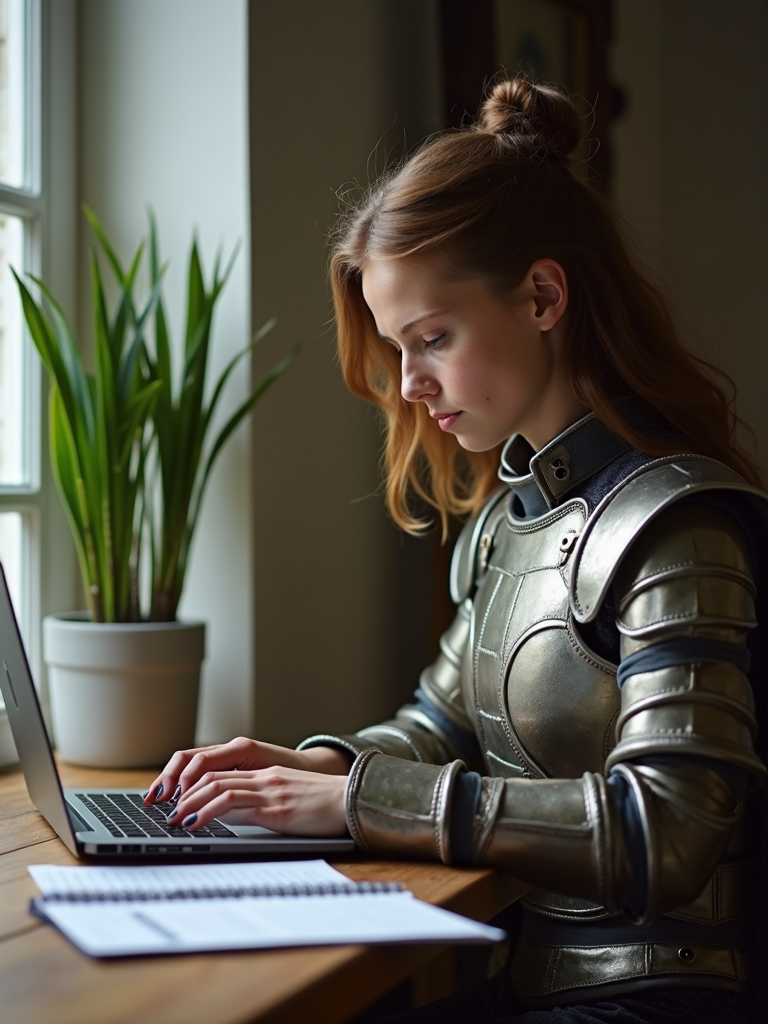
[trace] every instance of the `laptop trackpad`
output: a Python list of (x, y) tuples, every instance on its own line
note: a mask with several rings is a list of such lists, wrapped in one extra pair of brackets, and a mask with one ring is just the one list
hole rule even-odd
[(289, 840), (295, 841), (301, 844), (305, 842), (317, 843), (319, 837), (295, 835), (277, 832), (257, 825), (241, 824), (242, 820), (248, 814), (247, 810), (238, 809), (218, 816), (218, 820), (222, 822), (235, 832), (238, 837), (248, 839), (268, 840), (272, 839), (284, 841)]
[(246, 809), (236, 809), (217, 816), (218, 820), (234, 831), (240, 837), (247, 838), (266, 837), (280, 834), (260, 826), (248, 824), (247, 819), (250, 812)]
[[(259, 826), (249, 825), (239, 825), (228, 822), (228, 827), (232, 829), (238, 837), (247, 838), (269, 839), (271, 837), (283, 839), (287, 838), (285, 834), (281, 834)], [(222, 820), (220, 816), (219, 820)]]

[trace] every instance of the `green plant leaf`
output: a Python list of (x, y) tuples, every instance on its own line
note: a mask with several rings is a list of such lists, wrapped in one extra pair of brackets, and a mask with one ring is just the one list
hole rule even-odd
[(251, 352), (256, 345), (273, 329), (277, 322), (277, 318), (270, 318), (254, 335), (249, 344), (233, 357), (222, 372), (216, 385), (206, 413), (206, 426), (212, 419), (220, 397), (228, 379), (234, 369), (241, 359)]
[(240, 249), (239, 241), (234, 248), (223, 274), (219, 276), (218, 271), (220, 263), (220, 251), (217, 255), (214, 270), (213, 285), (211, 295), (212, 301), (215, 302), (229, 278)]
[(207, 482), (217, 457), (228, 439), (243, 419), (261, 398), (284, 374), (296, 359), (301, 346), (297, 345), (267, 373), (255, 390), (230, 417), (219, 433), (207, 459), (197, 492), (197, 498), (191, 522), (191, 533), (196, 524)]
[(126, 282), (126, 275), (121, 263), (109, 241), (103, 228), (98, 218), (94, 212), (87, 204), (83, 204), (82, 209), (97, 237), (108, 259), (116, 278), (122, 287), (125, 288)]
[[(51, 342), (57, 348), (68, 384), (70, 402), (65, 402), (70, 420), (73, 424), (82, 420), (86, 437), (93, 443), (95, 427), (93, 405), (82, 360), (70, 328), (61, 308), (44, 283), (34, 275), (29, 275), (31, 280), (38, 286), (49, 305), (52, 314), (54, 333)], [(57, 381), (60, 391), (62, 388), (61, 375), (52, 373), (46, 364), (50, 376)], [(78, 432), (79, 444), (85, 443), (85, 438), (80, 437)]]
[(193, 337), (198, 325), (207, 313), (208, 301), (199, 256), (196, 238), (191, 248), (188, 270), (187, 328), (185, 342), (185, 351), (188, 359)]
[(49, 422), (51, 461), (55, 481), (72, 531), (92, 619), (100, 622), (103, 618), (99, 597), (101, 575), (94, 545), (82, 473), (75, 441), (58, 387), (55, 383), (51, 386)]
[[(162, 296), (158, 295), (155, 307), (155, 363), (151, 364), (153, 372), (162, 385), (162, 390), (158, 401), (161, 409), (169, 410), (173, 400), (173, 377), (169, 338)], [(153, 287), (161, 280), (161, 273), (156, 221), (151, 208), (149, 212), (150, 230), (150, 280)]]
[(133, 396), (128, 403), (124, 412), (124, 420), (120, 425), (121, 441), (121, 447), (116, 471), (121, 473), (126, 469), (135, 441), (142, 436), (148, 419), (151, 414), (162, 384), (158, 381), (152, 381)]
[(121, 363), (118, 375), (117, 392), (122, 402), (128, 401), (131, 387), (139, 357), (144, 346), (144, 331), (148, 320), (156, 302), (159, 298), (162, 281), (158, 280), (136, 324), (133, 339), (130, 346)]
[(126, 331), (135, 318), (135, 312), (133, 298), (133, 288), (145, 245), (143, 240), (139, 246), (125, 279), (121, 283), (122, 293), (118, 310), (110, 328), (111, 345), (113, 361), (118, 365), (123, 349)]
[(252, 338), (250, 347), (253, 347), (261, 341), (274, 329), (278, 322), (277, 317), (272, 317), (265, 322), (254, 334)]
[(68, 410), (72, 409), (72, 397), (69, 376), (56, 336), (40, 308), (13, 268), (11, 268), (21, 296), (23, 311), (32, 340), (51, 379), (57, 383), (61, 389), (64, 403)]

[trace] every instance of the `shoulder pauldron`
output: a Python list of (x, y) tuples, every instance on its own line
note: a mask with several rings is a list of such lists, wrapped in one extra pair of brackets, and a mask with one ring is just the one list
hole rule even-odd
[(734, 471), (720, 463), (702, 456), (688, 455), (666, 457), (647, 464), (626, 478), (603, 499), (589, 518), (574, 551), (569, 596), (573, 616), (578, 622), (585, 623), (594, 619), (625, 555), (642, 530), (665, 509), (682, 499), (704, 492), (740, 492), (758, 500), (763, 507), (763, 515), (768, 516), (765, 494), (750, 485)]

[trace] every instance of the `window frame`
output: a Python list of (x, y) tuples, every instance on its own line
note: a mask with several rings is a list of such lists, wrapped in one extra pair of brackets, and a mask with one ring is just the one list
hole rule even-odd
[[(24, 270), (45, 279), (66, 309), (74, 309), (76, 282), (72, 266), (77, 240), (75, 212), (76, 202), (76, 37), (77, 13), (75, 0), (25, 0), (25, 182), (19, 189), (0, 183), (0, 210), (24, 218)], [(47, 682), (42, 661), (41, 625), (44, 614), (77, 604), (77, 577), (74, 550), (49, 466), (47, 447), (47, 383), (43, 367), (25, 328), (23, 353), (27, 410), (25, 432), (25, 482), (20, 485), (0, 485), (0, 512), (19, 512), (23, 517), (22, 606), (19, 610), (30, 667), (40, 690), (45, 712), (47, 704)], [(0, 703), (0, 717), (7, 716)]]
[[(23, 112), (24, 134), (23, 182), (18, 188), (0, 182), (0, 212), (21, 219), (23, 226), (23, 270), (37, 274), (41, 272), (41, 234), (45, 213), (41, 171), (42, 71), (41, 0), (22, 0), (24, 43), (23, 66), (24, 98)], [(18, 611), (33, 662), (38, 660), (33, 635), (33, 607), (39, 604), (40, 574), (34, 572), (33, 564), (39, 561), (33, 549), (39, 544), (39, 520), (41, 496), (41, 385), (39, 367), (26, 331), (23, 326), (21, 362), (24, 393), (23, 450), (24, 482), (17, 484), (0, 484), (0, 513), (19, 513), (22, 517), (22, 586), (21, 607)]]

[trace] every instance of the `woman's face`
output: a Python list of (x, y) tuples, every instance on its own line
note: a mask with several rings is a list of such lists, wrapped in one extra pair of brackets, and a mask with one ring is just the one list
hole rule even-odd
[(425, 403), (438, 428), (454, 434), (462, 447), (472, 452), (491, 449), (515, 433), (521, 433), (537, 451), (584, 412), (575, 399), (569, 382), (560, 379), (557, 356), (565, 323), (562, 316), (568, 301), (564, 271), (553, 261), (541, 260), (532, 266), (522, 284), (507, 297), (499, 297), (479, 278), (452, 280), (429, 255), (370, 261), (362, 272), (362, 291), (383, 341), (399, 350), (402, 365), (401, 394), (408, 401)]

